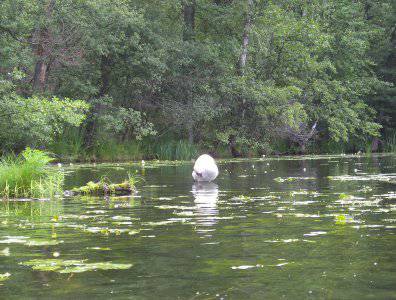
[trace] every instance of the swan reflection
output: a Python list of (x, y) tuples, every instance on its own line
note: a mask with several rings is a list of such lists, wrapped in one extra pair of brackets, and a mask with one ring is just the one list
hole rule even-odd
[[(217, 209), (218, 191), (218, 185), (212, 182), (195, 182), (192, 187), (192, 192), (194, 197), (195, 209), (194, 213), (196, 216), (197, 225), (206, 226), (212, 226), (217, 223), (218, 207)], [(200, 231), (205, 231), (203, 230), (197, 230)]]

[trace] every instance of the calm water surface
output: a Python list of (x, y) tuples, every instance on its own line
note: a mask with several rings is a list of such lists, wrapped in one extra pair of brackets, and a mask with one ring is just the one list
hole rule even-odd
[[(138, 186), (138, 193), (131, 197), (105, 198), (95, 197), (76, 197), (47, 201), (28, 200), (0, 203), (0, 274), (10, 273), (0, 283), (0, 299), (41, 298), (102, 299), (307, 299), (396, 299), (396, 155), (365, 157), (347, 157), (343, 156), (224, 161), (219, 163), (220, 175), (214, 184), (193, 184), (191, 177), (192, 163), (146, 163), (144, 168), (138, 164), (114, 164), (71, 166), (66, 167), (66, 188), (82, 185), (91, 180), (97, 180), (104, 175), (115, 181), (123, 180), (129, 172), (136, 172), (145, 179)], [(110, 262), (127, 269), (94, 270), (80, 269), (78, 264), (67, 266), (70, 259), (86, 264)]]

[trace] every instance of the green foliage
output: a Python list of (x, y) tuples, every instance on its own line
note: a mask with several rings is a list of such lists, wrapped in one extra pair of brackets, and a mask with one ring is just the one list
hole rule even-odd
[(26, 98), (17, 94), (14, 87), (10, 81), (0, 80), (0, 140), (3, 150), (16, 149), (21, 149), (27, 145), (34, 146), (42, 146), (52, 141), (54, 136), (63, 132), (63, 126), (67, 125), (72, 126), (79, 126), (85, 117), (84, 112), (88, 109), (88, 105), (84, 102), (79, 100), (73, 101), (67, 98), (63, 99), (56, 97), (49, 99), (36, 96)]
[(55, 170), (52, 168), (48, 167), (48, 163), (53, 160), (46, 153), (39, 150), (35, 150), (28, 148), (18, 156), (10, 155), (2, 158), (0, 162), (0, 194), (2, 198), (17, 197), (27, 197), (42, 198), (53, 197), (62, 192), (63, 176), (62, 172)]
[[(374, 138), (388, 137), (395, 126), (395, 37), (394, 30), (396, 6), (394, 1), (270, 1), (223, 1), (201, 0), (192, 1), (80, 0), (51, 1), (5, 0), (0, 5), (2, 16), (0, 23), (0, 139), (2, 151), (13, 150), (18, 152), (26, 146), (49, 147), (62, 157), (71, 160), (103, 159), (110, 160), (148, 157), (166, 159), (188, 159), (197, 153), (197, 148), (226, 154), (225, 149), (232, 149), (232, 155), (255, 155), (271, 153), (353, 151), (367, 148)], [(193, 23), (189, 23), (183, 12), (186, 5), (194, 6)], [(158, 142), (148, 137), (170, 135), (172, 140)], [(241, 53), (246, 53), (246, 62), (241, 66)]]

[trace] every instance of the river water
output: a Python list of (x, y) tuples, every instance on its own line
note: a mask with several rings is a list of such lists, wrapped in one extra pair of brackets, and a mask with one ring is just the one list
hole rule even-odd
[(106, 176), (115, 182), (123, 180), (129, 172), (139, 175), (138, 192), (131, 197), (70, 197), (51, 200), (38, 200), (2, 201), (0, 208), (0, 299), (38, 298), (43, 299), (238, 299), (396, 299), (396, 155), (374, 156), (315, 156), (219, 161), (220, 175), (213, 184), (194, 184), (191, 177), (192, 162), (147, 162), (144, 167), (140, 164), (107, 164), (66, 166), (66, 190)]

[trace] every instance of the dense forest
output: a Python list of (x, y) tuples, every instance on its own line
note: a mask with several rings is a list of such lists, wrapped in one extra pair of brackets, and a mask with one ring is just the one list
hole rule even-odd
[(396, 151), (396, 89), (394, 85), (396, 78), (396, 2), (391, 0), (380, 1), (370, 0), (165, 0), (1, 0), (0, 5), (0, 153), (19, 152), (28, 146), (53, 152), (63, 160), (117, 160), (149, 158), (170, 159), (188, 159), (204, 150), (219, 157), (273, 154)]

